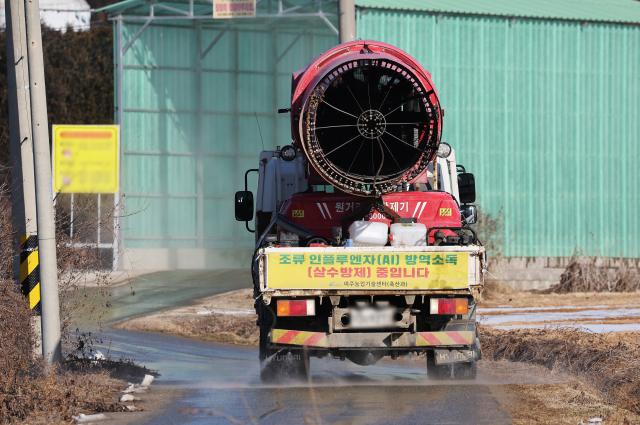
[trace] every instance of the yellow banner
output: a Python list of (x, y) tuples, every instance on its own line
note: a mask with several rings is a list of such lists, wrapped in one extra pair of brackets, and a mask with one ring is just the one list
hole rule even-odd
[(391, 252), (375, 251), (340, 253), (333, 252), (321, 253), (284, 251), (281, 253), (268, 252), (267, 257), (267, 287), (271, 289), (322, 289), (345, 290), (386, 290), (397, 289), (404, 290), (427, 289), (463, 289), (469, 286), (469, 252)]
[(64, 193), (115, 193), (119, 191), (119, 126), (115, 125), (53, 125), (53, 169), (54, 191)]

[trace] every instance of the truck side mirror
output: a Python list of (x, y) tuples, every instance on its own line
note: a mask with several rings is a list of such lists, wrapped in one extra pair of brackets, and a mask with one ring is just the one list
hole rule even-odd
[(461, 208), (461, 214), (463, 222), (470, 225), (472, 224), (476, 224), (477, 222), (478, 215), (477, 211), (477, 207), (474, 205), (463, 205)]
[(458, 185), (460, 200), (460, 204), (466, 204), (475, 202), (476, 198), (475, 185), (475, 179), (472, 173), (463, 172), (463, 173), (458, 174)]
[(253, 220), (254, 211), (254, 207), (253, 192), (245, 190), (243, 191), (239, 191), (235, 193), (235, 219), (238, 221), (243, 221), (247, 222)]

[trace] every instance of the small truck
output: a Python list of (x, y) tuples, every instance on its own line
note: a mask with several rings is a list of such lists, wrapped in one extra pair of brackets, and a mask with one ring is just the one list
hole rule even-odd
[[(372, 41), (355, 41), (336, 46), (315, 59), (307, 68), (293, 75), (291, 107), (279, 111), (290, 114), (293, 144), (261, 152), (258, 167), (245, 172), (245, 189), (235, 194), (235, 215), (255, 236), (256, 243), (251, 265), (260, 338), (261, 379), (268, 381), (286, 378), (308, 379), (311, 357), (328, 356), (370, 366), (384, 356), (396, 357), (413, 353), (425, 355), (428, 377), (474, 379), (481, 350), (476, 321), (476, 301), (481, 294), (486, 266), (485, 251), (472, 227), (477, 219), (474, 176), (457, 163), (454, 148), (441, 141), (443, 112), (429, 73), (410, 55), (388, 44)], [(259, 175), (256, 197), (248, 188), (248, 175), (254, 171)]]

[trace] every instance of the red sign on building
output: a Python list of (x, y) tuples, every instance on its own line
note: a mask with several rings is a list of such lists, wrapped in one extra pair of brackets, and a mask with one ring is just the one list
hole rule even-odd
[(256, 0), (213, 0), (213, 19), (223, 19), (241, 17), (254, 17), (256, 14)]

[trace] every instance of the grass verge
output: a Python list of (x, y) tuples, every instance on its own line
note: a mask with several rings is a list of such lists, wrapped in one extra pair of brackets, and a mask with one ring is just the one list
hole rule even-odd
[[(40, 318), (32, 315), (27, 300), (20, 292), (14, 278), (13, 268), (16, 257), (16, 235), (11, 222), (11, 206), (7, 185), (0, 183), (0, 287), (0, 423), (52, 424), (71, 423), (73, 414), (122, 411), (125, 407), (119, 401), (120, 391), (126, 387), (126, 379), (142, 375), (147, 371), (129, 362), (102, 360), (81, 360), (77, 359), (93, 352), (92, 344), (82, 333), (72, 331), (71, 319), (83, 305), (70, 295), (77, 293), (83, 272), (94, 268), (98, 263), (99, 252), (77, 252), (67, 246), (64, 232), (59, 231), (57, 248), (61, 302), (62, 346), (66, 361), (56, 366), (46, 366), (34, 351), (34, 335), (31, 322)], [(97, 270), (96, 279), (101, 288), (106, 286), (108, 272)], [(87, 313), (99, 318), (104, 309), (100, 305)], [(84, 229), (79, 221), (77, 229)]]
[(572, 374), (597, 390), (608, 401), (640, 415), (640, 357), (640, 333), (622, 333), (594, 334), (567, 329), (541, 330), (531, 330), (527, 329), (504, 331), (496, 330), (484, 327), (481, 331), (483, 357), (495, 360), (505, 360), (538, 364), (548, 368), (561, 370)]
[[(115, 371), (121, 369), (118, 362), (90, 362), (84, 365), (76, 361), (66, 362), (52, 369), (45, 366), (40, 359), (33, 355), (32, 343), (33, 339), (30, 323), (30, 312), (24, 298), (12, 283), (0, 284), (0, 423), (56, 424), (71, 422), (73, 414), (84, 413), (121, 411), (124, 407), (118, 403), (119, 391), (124, 388), (126, 381)], [(134, 374), (133, 369), (121, 368), (130, 372), (127, 377)], [(145, 372), (141, 368), (137, 375)]]

